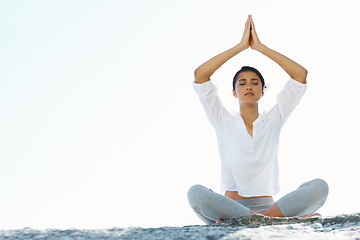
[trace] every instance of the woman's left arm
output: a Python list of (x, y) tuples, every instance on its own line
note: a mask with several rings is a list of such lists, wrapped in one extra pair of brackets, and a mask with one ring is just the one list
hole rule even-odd
[(281, 66), (290, 76), (293, 79), (301, 83), (306, 84), (307, 70), (297, 63), (285, 56), (269, 48), (260, 42), (255, 30), (255, 27), (251, 16), (250, 21), (251, 25), (250, 46), (253, 49), (258, 51), (271, 59)]

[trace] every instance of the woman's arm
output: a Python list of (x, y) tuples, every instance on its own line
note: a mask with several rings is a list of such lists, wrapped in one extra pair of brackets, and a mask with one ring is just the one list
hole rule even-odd
[(202, 83), (209, 81), (210, 78), (213, 73), (228, 60), (249, 47), (250, 27), (250, 15), (245, 25), (245, 28), (244, 33), (241, 42), (234, 47), (212, 58), (197, 68), (194, 73), (195, 75), (195, 83), (199, 84)]
[(271, 59), (281, 66), (290, 76), (293, 79), (301, 83), (306, 84), (307, 70), (292, 60), (281, 54), (267, 47), (259, 41), (252, 18), (251, 14), (250, 16), (250, 26), (251, 30), (250, 41), (250, 47), (253, 49), (258, 51)]

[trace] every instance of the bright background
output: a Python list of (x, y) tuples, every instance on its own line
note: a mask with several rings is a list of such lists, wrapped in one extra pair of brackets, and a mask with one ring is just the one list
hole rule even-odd
[[(218, 192), (220, 164), (215, 135), (192, 88), (193, 72), (203, 62), (236, 44), (241, 38), (247, 15), (252, 13), (260, 39), (263, 43), (300, 63), (309, 71), (307, 93), (283, 129), (280, 142), (281, 191), (276, 199), (293, 190), (305, 181), (318, 177), (326, 179), (330, 186), (330, 194), (324, 207), (318, 211), (325, 215), (359, 212), (359, 153), (360, 115), (358, 111), (360, 81), (358, 72), (359, 66), (360, 43), (358, 1), (303, 1), (245, 1), (241, 0), (213, 1), (207, 0), (163, 1), (96, 1), (92, 0), (40, 1), (2, 0), (0, 7), (0, 229), (29, 227), (38, 228), (86, 228), (182, 226), (201, 223), (187, 204), (186, 191), (194, 184), (202, 184)], [(230, 109), (238, 110), (236, 99), (231, 96), (231, 78), (242, 65), (254, 66), (262, 72), (270, 88), (260, 103), (261, 109), (270, 109), (275, 102), (275, 97), (289, 78), (275, 63), (258, 53), (249, 49), (227, 62), (212, 78), (225, 105)]]

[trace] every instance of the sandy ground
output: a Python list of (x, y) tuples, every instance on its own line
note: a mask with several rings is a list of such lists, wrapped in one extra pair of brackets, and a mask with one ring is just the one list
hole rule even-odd
[(324, 239), (328, 240), (335, 239), (356, 239), (360, 240), (360, 214), (352, 214), (354, 215), (339, 216), (331, 218), (322, 218), (306, 220), (288, 219), (283, 219), (275, 221), (267, 219), (252, 219), (249, 223), (249, 220), (235, 219), (229, 222), (219, 225), (197, 226), (173, 227), (151, 228), (115, 228), (109, 229), (87, 230), (74, 229), (64, 230), (53, 229), (39, 230), (27, 228), (16, 230), (0, 230), (0, 239), (15, 240), (24, 239), (71, 240), (83, 240), (87, 239), (91, 240), (106, 239), (110, 240), (121, 239), (139, 239), (150, 240), (181, 239), (188, 240), (197, 239), (211, 240), (220, 239), (224, 240), (243, 239)]

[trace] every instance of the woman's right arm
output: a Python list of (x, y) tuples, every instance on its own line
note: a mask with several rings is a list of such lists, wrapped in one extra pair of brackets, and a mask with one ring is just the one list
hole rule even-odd
[(249, 47), (250, 29), (250, 17), (248, 17), (248, 19), (245, 25), (245, 28), (243, 36), (241, 42), (234, 47), (212, 58), (197, 68), (194, 73), (195, 77), (195, 83), (200, 84), (209, 81), (213, 73), (228, 60)]

